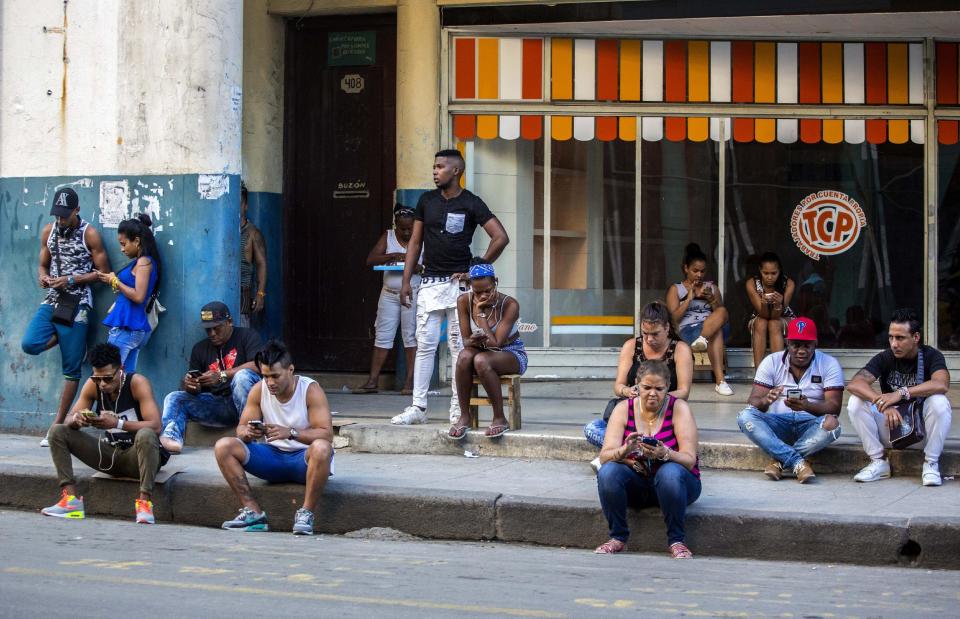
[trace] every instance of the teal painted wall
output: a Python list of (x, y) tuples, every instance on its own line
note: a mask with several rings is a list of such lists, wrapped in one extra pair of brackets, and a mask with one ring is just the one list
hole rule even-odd
[[(45, 294), (36, 283), (40, 231), (51, 219), (48, 206), (57, 187), (68, 184), (80, 194), (80, 216), (94, 224), (100, 231), (115, 271), (127, 263), (117, 244), (116, 230), (100, 225), (100, 193), (102, 181), (128, 181), (129, 213), (151, 212), (164, 268), (159, 300), (168, 309), (140, 357), (138, 370), (151, 379), (159, 405), (166, 393), (177, 388), (193, 344), (205, 336), (199, 325), (199, 308), (212, 299), (225, 301), (236, 314), (239, 303), (239, 175), (226, 175), (228, 191), (214, 200), (200, 196), (197, 174), (140, 176), (0, 178), (0, 292), (0, 430), (41, 431), (52, 421), (62, 384), (58, 348), (30, 357), (19, 346), (27, 324)], [(94, 286), (95, 302), (88, 344), (106, 340), (107, 329), (101, 323), (114, 298), (108, 286)], [(274, 234), (283, 221), (277, 197), (277, 208), (259, 209), (271, 215), (263, 219), (262, 228)], [(270, 286), (280, 285), (280, 257), (271, 265)], [(270, 287), (268, 294), (278, 301), (283, 297), (279, 290)], [(271, 252), (279, 251), (282, 241), (267, 242)], [(268, 312), (283, 312), (277, 302)], [(258, 205), (269, 200), (258, 196)], [(85, 365), (84, 376), (89, 375), (90, 367)]]
[(247, 217), (261, 232), (266, 243), (268, 272), (265, 308), (259, 318), (252, 323), (264, 340), (283, 337), (283, 247), (284, 239), (282, 195), (278, 193), (250, 191), (248, 195)]

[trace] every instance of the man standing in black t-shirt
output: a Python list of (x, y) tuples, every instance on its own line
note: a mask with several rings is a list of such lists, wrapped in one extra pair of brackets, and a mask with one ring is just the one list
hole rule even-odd
[[(902, 418), (895, 404), (913, 398), (923, 398), (923, 415), (926, 433), (922, 479), (923, 486), (938, 486), (942, 484), (938, 461), (951, 425), (951, 405), (946, 396), (950, 379), (943, 354), (935, 348), (920, 344), (920, 319), (913, 309), (900, 309), (893, 313), (888, 333), (890, 348), (874, 356), (863, 369), (856, 374), (847, 387), (851, 395), (848, 404), (848, 413), (871, 462), (853, 478), (860, 482), (871, 482), (890, 477), (891, 472), (889, 463), (884, 457), (884, 447), (890, 447), (890, 431), (900, 425)], [(871, 386), (877, 379), (880, 383), (880, 395)]]
[[(410, 281), (423, 249), (423, 277), (417, 297), (417, 348), (414, 376), (413, 401), (402, 413), (392, 418), (391, 422), (400, 425), (426, 423), (427, 394), (443, 319), (447, 318), (447, 335), (453, 375), (462, 345), (456, 306), (471, 260), (471, 245), (476, 227), (481, 226), (491, 238), (484, 259), (490, 263), (497, 259), (510, 241), (502, 225), (480, 198), (459, 184), (466, 165), (459, 150), (443, 150), (435, 154), (433, 179), (437, 189), (421, 195), (415, 210), (415, 220), (412, 235), (408, 244), (399, 302), (410, 307), (411, 288)], [(450, 422), (455, 423), (460, 415), (455, 381), (451, 381), (453, 391), (450, 407)]]
[(216, 427), (236, 426), (251, 389), (260, 379), (254, 360), (262, 345), (259, 335), (252, 329), (234, 326), (229, 310), (223, 302), (215, 301), (203, 306), (200, 315), (207, 337), (193, 346), (187, 374), (183, 377), (180, 390), (166, 395), (163, 406), (161, 444), (171, 453), (181, 453), (187, 420), (194, 420), (204, 425)]

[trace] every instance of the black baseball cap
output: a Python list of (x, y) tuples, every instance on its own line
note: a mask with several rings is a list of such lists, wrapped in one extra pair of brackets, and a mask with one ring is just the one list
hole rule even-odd
[(208, 303), (201, 308), (200, 317), (202, 323), (206, 326), (210, 327), (218, 325), (232, 318), (229, 309), (226, 304), (219, 301), (214, 301)]
[(69, 217), (79, 206), (79, 201), (78, 194), (72, 189), (68, 187), (62, 188), (56, 191), (51, 207), (50, 215), (61, 217)]

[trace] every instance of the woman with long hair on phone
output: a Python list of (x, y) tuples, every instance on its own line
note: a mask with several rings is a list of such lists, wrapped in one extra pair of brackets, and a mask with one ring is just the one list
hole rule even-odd
[(794, 281), (784, 273), (778, 255), (773, 252), (767, 252), (761, 255), (757, 274), (747, 279), (746, 284), (747, 295), (754, 312), (747, 326), (751, 334), (754, 367), (758, 368), (766, 353), (768, 342), (771, 353), (782, 351), (784, 347), (784, 334), (788, 320), (795, 315), (789, 304), (792, 299), (795, 287)]
[(457, 359), (455, 378), (461, 413), (459, 420), (452, 425), (447, 437), (456, 441), (464, 438), (472, 423), (471, 410), (469, 402), (474, 375), (479, 377), (490, 400), (493, 411), (493, 420), (484, 435), (489, 438), (500, 437), (509, 430), (509, 425), (504, 415), (500, 376), (511, 374), (523, 374), (527, 366), (527, 355), (519, 335), (519, 304), (517, 300), (497, 290), (498, 281), (493, 265), (475, 256), (469, 269), (470, 290), (459, 297), (457, 307), (460, 328), (464, 347)]
[(695, 242), (686, 246), (682, 267), (684, 278), (681, 282), (671, 285), (666, 294), (666, 300), (672, 319), (677, 326), (681, 338), (689, 344), (693, 352), (707, 351), (714, 376), (716, 393), (726, 396), (733, 396), (733, 391), (726, 381), (724, 374), (724, 341), (729, 335), (728, 313), (724, 306), (721, 292), (718, 286), (706, 278), (707, 257)]
[(602, 464), (598, 473), (598, 491), (603, 513), (608, 523), (610, 539), (594, 551), (599, 554), (610, 554), (625, 551), (628, 539), (627, 506), (640, 507), (659, 506), (666, 524), (669, 551), (674, 558), (683, 559), (693, 557), (685, 542), (685, 509), (699, 497), (701, 490), (698, 454), (698, 435), (696, 423), (687, 403), (667, 393), (671, 373), (665, 363), (658, 361), (646, 361), (640, 364), (637, 373), (637, 393), (616, 406), (610, 418), (600, 456)]

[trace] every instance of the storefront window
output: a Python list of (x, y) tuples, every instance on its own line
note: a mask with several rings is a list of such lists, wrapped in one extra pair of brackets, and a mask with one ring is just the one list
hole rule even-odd
[(937, 271), (938, 291), (938, 344), (941, 349), (950, 350), (960, 350), (960, 143), (938, 146), (938, 186), (939, 206), (938, 210), (939, 262)]
[(894, 308), (911, 307), (922, 313), (923, 274), (924, 270), (922, 211), (923, 189), (923, 145), (911, 143), (901, 144), (755, 143), (729, 142), (726, 146), (726, 299), (731, 318), (731, 346), (750, 347), (747, 323), (753, 313), (746, 296), (746, 286), (758, 269), (758, 257), (769, 250), (778, 254), (787, 275), (794, 280), (796, 288), (791, 309), (816, 321), (821, 347), (852, 348), (880, 348), (886, 345), (885, 324)]

